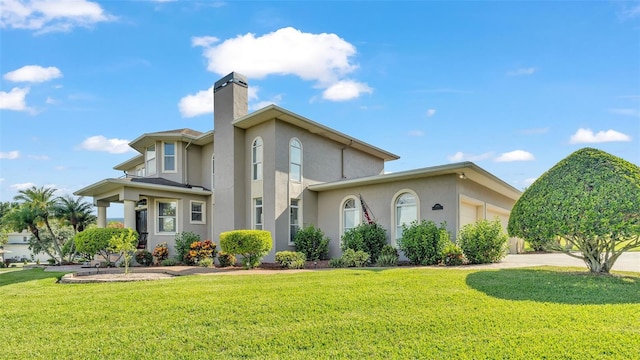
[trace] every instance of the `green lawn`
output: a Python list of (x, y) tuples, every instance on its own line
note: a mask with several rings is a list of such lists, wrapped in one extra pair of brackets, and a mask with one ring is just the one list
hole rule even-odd
[(588, 359), (592, 358), (631, 359), (640, 355), (640, 276), (597, 277), (558, 268), (488, 270), (470, 270), (419, 268), (395, 268), (386, 270), (363, 269), (233, 276), (190, 276), (152, 282), (64, 285), (55, 283), (58, 273), (47, 273), (39, 269), (0, 273), (0, 319), (2, 326), (2, 352), (4, 358), (111, 359), (185, 359), (208, 358), (321, 359), (329, 358), (428, 359)]

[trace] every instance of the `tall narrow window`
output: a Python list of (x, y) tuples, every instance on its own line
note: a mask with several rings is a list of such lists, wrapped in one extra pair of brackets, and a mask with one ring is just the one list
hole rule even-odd
[(417, 221), (417, 206), (416, 197), (409, 193), (404, 193), (397, 197), (395, 204), (395, 226), (396, 224), (395, 238), (396, 240), (402, 237), (402, 224), (409, 224), (414, 221)]
[(349, 230), (355, 227), (360, 224), (361, 220), (360, 215), (360, 209), (357, 204), (356, 199), (350, 198), (344, 202), (342, 210), (343, 220), (343, 234)]
[(163, 156), (164, 154), (163, 162), (163, 171), (168, 172), (172, 172), (176, 171), (176, 145), (173, 141), (169, 143), (163, 143)]
[(155, 145), (152, 145), (146, 148), (145, 160), (146, 162), (146, 172), (149, 176), (156, 173), (156, 156)]
[(290, 181), (301, 182), (302, 176), (302, 147), (300, 142), (296, 139), (292, 139), (290, 143)]
[(262, 198), (255, 198), (254, 201), (254, 229), (258, 230), (262, 230), (263, 228), (263, 207)]
[(206, 212), (205, 204), (204, 202), (196, 201), (191, 201), (191, 223), (198, 224), (204, 224), (206, 223), (205, 210)]
[(177, 201), (158, 201), (157, 211), (158, 229), (157, 227), (159, 233), (170, 233), (175, 234), (177, 231)]
[(300, 199), (291, 199), (290, 206), (290, 244), (293, 244), (293, 241), (297, 232), (300, 227)]
[(258, 180), (262, 179), (262, 175), (263, 165), (262, 163), (263, 159), (262, 147), (263, 143), (261, 138), (259, 137), (254, 140), (252, 147), (252, 180)]

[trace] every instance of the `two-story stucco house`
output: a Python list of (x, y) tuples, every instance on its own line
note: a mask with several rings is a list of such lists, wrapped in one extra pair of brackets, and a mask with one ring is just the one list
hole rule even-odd
[(389, 243), (394, 244), (401, 234), (401, 225), (421, 218), (446, 223), (453, 236), (464, 225), (480, 219), (499, 217), (506, 227), (510, 210), (521, 192), (471, 162), (451, 164), (388, 174), (384, 173), (385, 161), (396, 160), (398, 156), (274, 105), (248, 114), (248, 85), (246, 77), (232, 72), (214, 84), (214, 130), (204, 133), (187, 129), (147, 133), (129, 143), (140, 154), (114, 168), (126, 172), (126, 178), (106, 179), (79, 190), (74, 194), (93, 197), (98, 210), (98, 226), (106, 226), (106, 208), (112, 203), (124, 203), (124, 226), (134, 228), (147, 238), (146, 248), (152, 249), (159, 243), (166, 241), (172, 251), (176, 233), (190, 231), (217, 242), (221, 232), (237, 229), (262, 229), (270, 231), (274, 242), (272, 251), (265, 260), (271, 260), (276, 251), (293, 250), (292, 237), (298, 227), (313, 224), (321, 228), (330, 239), (330, 257), (340, 256), (340, 237), (344, 232), (364, 220), (360, 196), (364, 199), (377, 220), (387, 231)]

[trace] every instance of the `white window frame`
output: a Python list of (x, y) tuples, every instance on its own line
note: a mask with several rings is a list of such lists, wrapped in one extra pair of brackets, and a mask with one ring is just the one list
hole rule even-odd
[[(157, 173), (157, 161), (156, 163), (157, 156), (157, 152), (156, 143), (145, 148), (145, 161), (146, 175), (153, 175)], [(153, 148), (153, 157), (149, 157), (149, 150), (152, 146)], [(151, 170), (152, 166), (148, 166), (152, 163), (153, 163), (153, 173)]]
[[(302, 210), (302, 199), (295, 199), (291, 198), (290, 201), (290, 205), (289, 228), (289, 245), (294, 245), (293, 238), (294, 235), (292, 230), (295, 225), (297, 227), (296, 232), (301, 228)], [(294, 209), (297, 213), (297, 224), (293, 224), (291, 219)], [(295, 201), (298, 203), (294, 206), (293, 201)]]
[[(303, 151), (302, 144), (299, 139), (295, 138), (291, 138), (289, 145), (289, 175), (290, 181), (299, 183), (302, 182), (303, 158)], [(299, 152), (299, 163), (294, 162), (293, 157), (293, 152), (296, 148)], [(292, 168), (295, 166), (299, 168), (298, 176), (297, 178), (293, 176)], [(296, 142), (298, 146), (293, 146)]]
[(345, 215), (345, 211), (344, 213), (346, 202), (353, 199), (355, 207), (353, 211), (356, 213), (356, 220), (353, 224), (356, 226), (362, 223), (363, 220), (362, 209), (359, 198), (355, 196), (350, 195), (342, 199), (338, 213), (340, 218), (339, 225), (340, 223), (340, 239), (344, 235), (345, 231), (345, 220), (344, 222)]
[[(163, 154), (162, 161), (163, 166), (162, 167), (162, 171), (165, 173), (177, 173), (178, 164), (177, 163), (177, 158), (178, 160), (177, 153), (178, 151), (177, 142), (162, 142), (162, 150)], [(172, 144), (174, 149), (174, 154), (170, 155), (166, 155), (166, 145), (170, 145), (168, 144)], [(173, 158), (173, 161), (174, 169), (167, 169), (166, 166), (167, 158), (170, 158), (169, 157)]]
[(135, 176), (139, 177), (143, 177), (146, 176), (146, 171), (145, 164), (144, 164), (136, 166), (134, 173), (135, 171)]
[[(178, 221), (179, 217), (179, 204), (178, 200), (174, 199), (156, 199), (154, 208), (155, 212), (155, 227), (156, 235), (174, 235), (179, 232), (179, 225)], [(175, 216), (160, 216), (160, 203), (173, 203), (175, 207)], [(160, 219), (174, 217), (175, 231), (160, 231)]]
[(393, 221), (392, 232), (393, 232), (391, 237), (392, 245), (397, 246), (397, 241), (401, 235), (401, 227), (403, 225), (398, 223), (398, 201), (400, 197), (406, 194), (413, 196), (415, 200), (415, 211), (416, 221), (420, 221), (420, 200), (416, 192), (410, 189), (402, 189), (394, 194), (391, 205), (392, 217)]
[[(264, 198), (260, 197), (259, 198), (255, 198), (253, 199), (252, 220), (253, 224), (252, 228), (255, 230), (264, 230), (264, 214), (263, 199)], [(260, 209), (260, 217), (257, 216), (258, 210), (259, 207)]]
[[(193, 224), (206, 224), (206, 202), (202, 201), (192, 200), (190, 202), (190, 223)], [(203, 220), (193, 220), (193, 216), (194, 212), (193, 205), (197, 204), (201, 205), (201, 212), (200, 210), (201, 218)]]
[(251, 150), (251, 161), (252, 167), (251, 172), (252, 180), (262, 180), (263, 174), (263, 147), (264, 143), (261, 137), (256, 137), (252, 143)]

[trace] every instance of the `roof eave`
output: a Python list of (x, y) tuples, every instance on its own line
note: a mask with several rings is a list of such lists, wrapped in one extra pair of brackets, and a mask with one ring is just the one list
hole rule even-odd
[(143, 183), (128, 181), (130, 180), (109, 178), (110, 179), (104, 179), (74, 192), (73, 194), (77, 196), (91, 196), (91, 197), (111, 191), (120, 187), (126, 187), (143, 189), (158, 190), (182, 193), (204, 195), (211, 195), (213, 192), (199, 187), (191, 188), (187, 188), (165, 185)]

